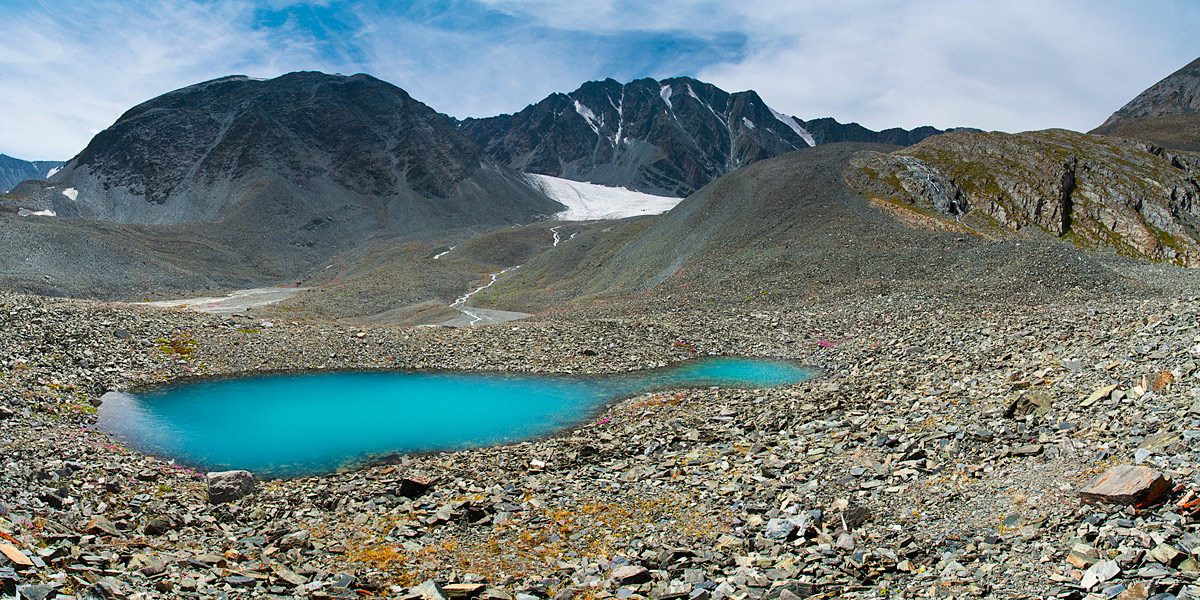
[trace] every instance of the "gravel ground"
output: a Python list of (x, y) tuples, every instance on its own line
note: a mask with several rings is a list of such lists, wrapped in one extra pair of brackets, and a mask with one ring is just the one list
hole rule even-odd
[[(258, 319), (0, 293), (0, 436), (4, 456), (0, 514), (0, 582), (23, 586), (25, 597), (228, 598), (292, 597), (675, 598), (915, 597), (945, 596), (1146, 598), (1194, 595), (1200, 539), (1195, 515), (1175, 503), (1196, 487), (1200, 422), (1200, 317), (1195, 274), (1167, 268), (1127, 268), (1123, 276), (1139, 278), (1102, 294), (1064, 285), (1055, 294), (978, 297), (938, 289), (803, 299), (757, 296), (735, 304), (708, 304), (700, 291), (628, 297), (537, 315), (530, 320), (470, 328), (408, 328)], [(762, 390), (695, 389), (645, 394), (617, 403), (596, 420), (548, 439), (469, 451), (402, 457), (328, 476), (257, 482), (252, 493), (231, 503), (211, 504), (204, 474), (135, 452), (88, 427), (103, 392), (178, 378), (249, 371), (402, 367), (560, 372), (613, 372), (648, 368), (707, 354), (787, 357), (822, 368), (826, 376), (796, 386)], [(1174, 482), (1165, 500), (1142, 508), (1081, 502), (1078, 491), (1110, 465), (1136, 462), (1148, 465)]]

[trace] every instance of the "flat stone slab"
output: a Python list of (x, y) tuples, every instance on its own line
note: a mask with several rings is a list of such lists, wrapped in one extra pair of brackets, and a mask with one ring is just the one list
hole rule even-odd
[(0, 553), (5, 557), (15, 566), (20, 569), (33, 567), (34, 565), (19, 549), (12, 545), (0, 543)]
[(1170, 487), (1170, 482), (1159, 472), (1149, 467), (1129, 465), (1117, 465), (1110, 468), (1091, 482), (1079, 492), (1084, 502), (1130, 505), (1143, 505), (1154, 501)]

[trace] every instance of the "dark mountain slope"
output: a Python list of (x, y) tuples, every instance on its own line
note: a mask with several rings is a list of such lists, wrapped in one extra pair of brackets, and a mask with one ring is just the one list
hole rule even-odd
[(1112, 115), (1101, 126), (1089, 132), (1151, 141), (1169, 148), (1196, 151), (1200, 151), (1200, 57), (1144, 91)]
[[(27, 279), (32, 264), (43, 265), (32, 274), (51, 276), (61, 294), (88, 295), (94, 283), (71, 274), (121, 264), (140, 271), (115, 278), (132, 284), (122, 290), (189, 289), (238, 282), (242, 285), (295, 281), (339, 254), (379, 244), (419, 243), (451, 231), (462, 237), (513, 224), (527, 223), (564, 208), (527, 183), (523, 176), (497, 163), (437, 113), (398, 88), (365, 75), (347, 77), (317, 73), (294, 73), (265, 81), (236, 76), (209, 81), (166, 94), (131, 109), (46, 182), (28, 181), (0, 200), (0, 214), (15, 215), (17, 207), (56, 211), (57, 219), (10, 223), (15, 231), (35, 232), (63, 242), (53, 255), (21, 264), (15, 236), (0, 240), (0, 274)], [(158, 238), (173, 240), (177, 248), (221, 248), (215, 252), (171, 258), (170, 246), (157, 243)], [(129, 243), (110, 243), (125, 236)]]
[(517, 170), (639, 190), (660, 195), (686, 196), (709, 182), (740, 167), (782, 153), (823, 143), (851, 140), (908, 144), (941, 131), (931, 128), (874, 132), (854, 124), (843, 125), (830, 118), (808, 122), (771, 110), (753, 90), (731, 94), (713, 85), (683, 76), (659, 81), (646, 77), (623, 85), (612, 79), (588, 82), (569, 94), (557, 93), (515, 114), (461, 121), (458, 128), (485, 148), (495, 159)]
[(498, 165), (435, 112), (396, 87), (363, 74), (347, 77), (315, 73), (292, 73), (265, 82), (235, 75), (170, 92), (131, 109), (50, 179), (54, 191), (41, 197), (62, 217), (82, 217), (129, 223), (230, 222), (252, 218), (263, 219), (274, 228), (327, 227), (329, 223), (347, 224), (352, 231), (386, 230), (394, 232), (529, 220), (560, 208), (515, 175)]
[(51, 171), (62, 167), (65, 163), (58, 161), (27, 161), (0, 154), (0, 193), (5, 193), (17, 186), (21, 181), (44, 179), (48, 177)]

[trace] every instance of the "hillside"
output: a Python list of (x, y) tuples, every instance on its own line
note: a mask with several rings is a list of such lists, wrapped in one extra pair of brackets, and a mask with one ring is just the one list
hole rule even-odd
[(653, 290), (655, 297), (685, 297), (697, 301), (740, 303), (755, 297), (783, 301), (899, 293), (938, 293), (950, 290), (965, 295), (1014, 294), (1055, 295), (1077, 284), (1102, 289), (1117, 278), (1092, 257), (1045, 236), (995, 241), (953, 228), (913, 228), (846, 185), (842, 170), (865, 151), (882, 157), (895, 146), (842, 143), (817, 146), (761, 161), (714, 181), (662, 216), (585, 231), (573, 240), (542, 253), (479, 296), (479, 306), (535, 312), (569, 301), (587, 302)]

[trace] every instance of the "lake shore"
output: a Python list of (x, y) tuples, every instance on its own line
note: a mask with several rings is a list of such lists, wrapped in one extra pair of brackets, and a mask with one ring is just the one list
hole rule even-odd
[[(1077, 491), (1108, 465), (1141, 459), (1181, 485), (1172, 501), (1196, 486), (1192, 404), (1199, 400), (1200, 306), (1195, 299), (1164, 294), (1091, 294), (1079, 290), (1040, 302), (907, 293), (842, 300), (759, 300), (719, 307), (667, 298), (635, 298), (498, 325), (466, 328), (401, 328), (209, 315), (144, 307), (0, 294), (4, 475), (0, 482), (0, 529), (33, 565), (18, 570), (19, 583), (85, 596), (88, 589), (132, 598), (355, 597), (359, 590), (387, 597), (436, 597), (466, 590), (478, 597), (752, 598), (921, 596), (930, 594), (1056, 597), (1077, 590), (1090, 563), (1111, 559), (1119, 571), (1090, 586), (1184, 592), (1196, 574), (1151, 556), (1158, 543), (1187, 547), (1195, 525), (1170, 503), (1140, 509), (1083, 505)], [(657, 391), (620, 402), (591, 422), (548, 439), (476, 450), (403, 457), (337, 475), (259, 482), (252, 494), (228, 504), (210, 505), (203, 476), (128, 450), (90, 429), (94, 400), (107, 391), (189, 376), (300, 369), (431, 368), (598, 374), (643, 369), (709, 353), (790, 358), (825, 369), (829, 376), (782, 389)], [(1009, 410), (1021, 401), (1036, 406), (1026, 414)]]

